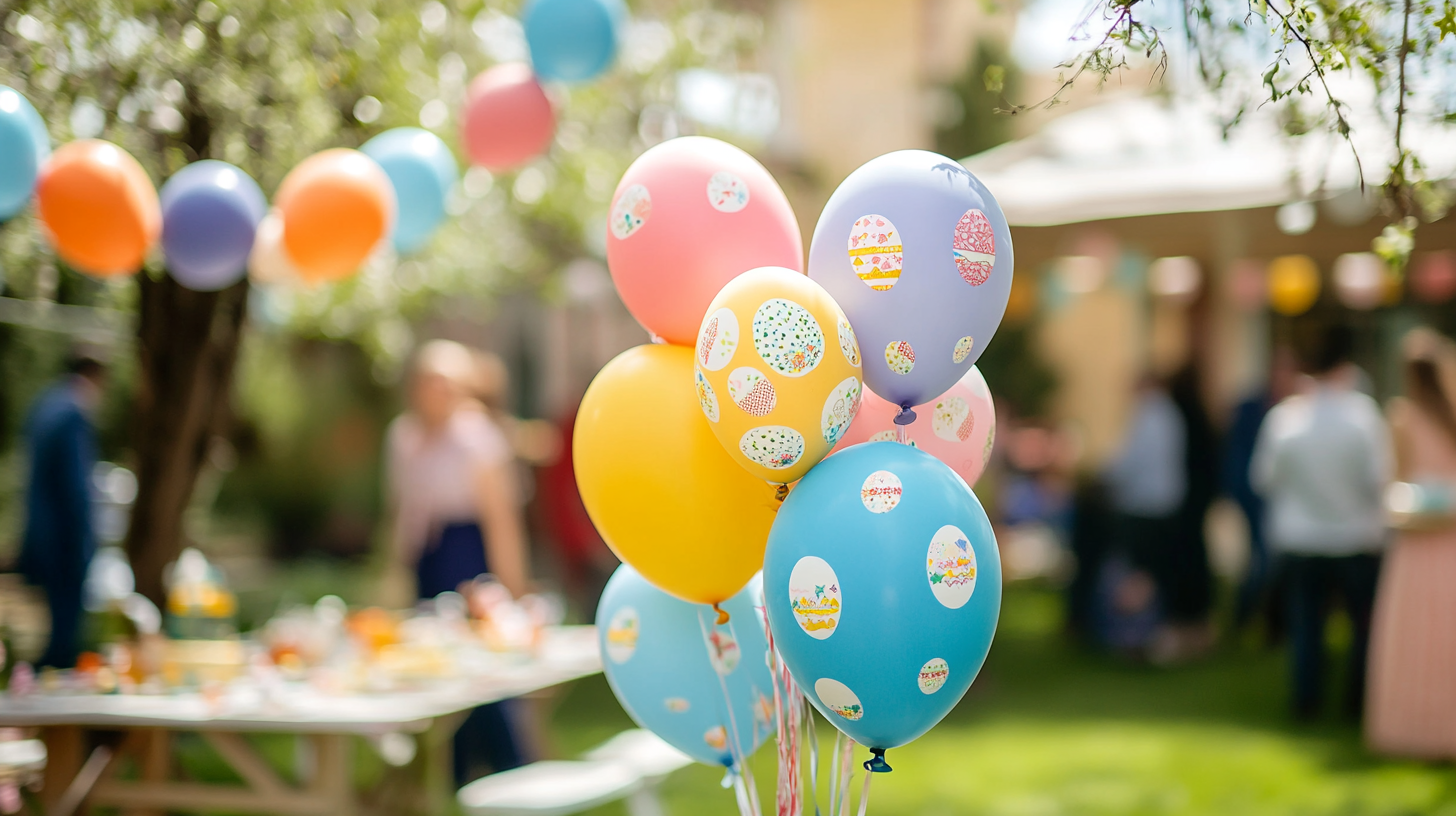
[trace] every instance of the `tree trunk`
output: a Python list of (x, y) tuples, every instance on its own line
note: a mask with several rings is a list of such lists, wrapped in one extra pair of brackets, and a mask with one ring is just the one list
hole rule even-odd
[(213, 436), (222, 430), (228, 415), (230, 387), (239, 347), (249, 286), (246, 279), (220, 292), (196, 292), (186, 289), (168, 275), (154, 280), (145, 273), (139, 275), (138, 368), (132, 440), (139, 490), (132, 511), (125, 547), (136, 575), (137, 590), (164, 608), (163, 570), (187, 544), (182, 518)]

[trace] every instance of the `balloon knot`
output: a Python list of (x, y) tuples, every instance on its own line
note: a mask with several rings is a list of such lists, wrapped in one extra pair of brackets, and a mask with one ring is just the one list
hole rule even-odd
[(912, 424), (916, 419), (916, 414), (909, 405), (902, 405), (899, 412), (894, 418), (893, 423), (900, 426), (906, 426)]
[(720, 607), (718, 603), (712, 604), (712, 608), (717, 614), (717, 618), (716, 625), (723, 625), (728, 623), (730, 619), (730, 616), (728, 612)]
[(787, 484), (781, 484), (776, 487), (775, 498), (778, 502), (783, 502), (789, 494), (790, 490)]
[(885, 762), (885, 756), (886, 750), (878, 748), (871, 748), (872, 757), (863, 763), (863, 767), (867, 772), (880, 773), (888, 773), (894, 769)]

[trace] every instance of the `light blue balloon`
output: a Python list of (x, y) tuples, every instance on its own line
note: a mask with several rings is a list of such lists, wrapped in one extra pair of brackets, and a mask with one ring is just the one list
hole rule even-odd
[(916, 406), (933, 400), (955, 384), (979, 358), (999, 326), (1011, 291), (1013, 269), (1012, 242), (1006, 219), (991, 192), (957, 161), (924, 150), (902, 150), (876, 157), (851, 173), (832, 194), (816, 226), (808, 259), (808, 275), (828, 291), (844, 311), (863, 349), (865, 383), (874, 393), (901, 407)]
[(947, 466), (923, 451), (895, 442), (874, 442), (853, 446), (829, 457), (808, 473), (782, 504), (768, 539), (763, 582), (767, 612), (777, 648), (806, 696), (832, 724), (860, 743), (878, 751), (900, 746), (927, 732), (958, 703), (981, 668), (993, 638), (1001, 602), (1001, 570), (996, 542), (987, 516), (969, 486)]
[(620, 38), (620, 32), (626, 17), (626, 9), (621, 0), (531, 0), (522, 13), (522, 20), (535, 74), (541, 79), (568, 82), (585, 82), (604, 72), (614, 61)]
[(733, 767), (735, 754), (751, 755), (774, 731), (772, 676), (767, 666), (767, 645), (762, 618), (762, 583), (759, 575), (721, 607), (731, 615), (727, 624), (715, 625), (717, 616), (709, 606), (684, 602), (653, 586), (634, 569), (624, 564), (618, 568), (605, 587), (597, 612), (598, 637), (606, 676), (623, 709), (639, 724), (701, 763)]
[(0, 222), (8, 220), (16, 215), (28, 202), (32, 194), (40, 169), (50, 154), (50, 140), (43, 120), (33, 106), (17, 91), (0, 84)]
[(389, 177), (396, 193), (398, 209), (392, 237), (393, 246), (401, 253), (413, 252), (423, 247), (446, 216), (446, 199), (458, 176), (457, 164), (448, 147), (440, 138), (426, 130), (405, 127), (388, 130), (369, 140), (359, 149), (378, 163)]

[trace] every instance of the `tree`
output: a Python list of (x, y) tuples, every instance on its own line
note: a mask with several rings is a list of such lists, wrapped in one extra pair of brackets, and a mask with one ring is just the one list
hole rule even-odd
[(1353, 97), (1367, 90), (1389, 127), (1393, 150), (1382, 187), (1390, 225), (1372, 247), (1398, 270), (1403, 269), (1414, 246), (1414, 233), (1420, 222), (1442, 218), (1451, 204), (1450, 190), (1425, 175), (1426, 164), (1406, 139), (1415, 118), (1456, 122), (1456, 99), (1447, 90), (1456, 75), (1456, 3), (1450, 0), (1185, 0), (1172, 12), (1150, 0), (1099, 0), (1071, 36), (1088, 44), (1080, 54), (1061, 65), (1060, 86), (1050, 97), (1034, 104), (1008, 108), (1009, 112), (1056, 105), (1077, 81), (1087, 75), (1102, 83), (1138, 60), (1151, 60), (1166, 76), (1171, 52), (1191, 64), (1191, 72), (1206, 89), (1234, 101), (1225, 126), (1232, 127), (1254, 106), (1280, 105), (1287, 130), (1293, 134), (1324, 126), (1350, 140)]
[[(238, 165), (271, 191), (292, 166), (319, 149), (356, 146), (388, 126), (424, 124), (454, 143), (452, 119), (470, 75), (494, 62), (525, 57), (518, 26), (505, 12), (473, 0), (19, 0), (0, 0), (0, 82), (24, 92), (48, 121), (54, 141), (93, 135), (116, 142), (139, 159), (157, 183), (199, 158), (218, 158)], [(408, 320), (442, 301), (478, 303), (510, 288), (549, 286), (564, 262), (589, 252), (617, 180), (641, 145), (636, 116), (646, 105), (671, 101), (671, 73), (687, 64), (733, 63), (754, 29), (704, 3), (639, 3), (633, 42), (615, 72), (590, 86), (557, 89), (560, 120), (557, 140), (547, 156), (503, 180), (481, 170), (471, 171), (449, 207), (455, 218), (422, 255), (402, 262), (383, 256), (352, 281), (336, 286), (270, 294), (292, 331), (357, 341), (384, 367), (397, 366), (412, 344)], [(161, 600), (163, 567), (185, 546), (182, 517), (213, 436), (225, 431), (231, 414), (230, 387), (253, 291), (246, 280), (219, 293), (192, 293), (168, 277), (158, 256), (134, 280), (92, 288), (91, 301), (136, 313), (136, 381), (129, 444), (140, 485), (126, 544), (143, 594)], [(11, 290), (51, 298), (56, 266), (32, 219), (24, 217), (5, 227), (3, 258)], [(706, 48), (696, 35), (716, 32)]]

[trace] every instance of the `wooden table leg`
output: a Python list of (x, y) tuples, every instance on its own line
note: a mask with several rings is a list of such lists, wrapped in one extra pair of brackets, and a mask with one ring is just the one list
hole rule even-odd
[(40, 798), (48, 812), (58, 804), (79, 772), (85, 760), (85, 743), (83, 730), (77, 726), (52, 726), (44, 729), (42, 735), (47, 751), (47, 759)]
[[(164, 729), (150, 729), (139, 729), (135, 732), (136, 758), (141, 780), (147, 783), (160, 784), (166, 782), (170, 777), (171, 753), (171, 733)], [(122, 811), (124, 816), (165, 816), (163, 811), (155, 809), (130, 809)]]
[(332, 813), (336, 816), (358, 816), (359, 808), (353, 789), (352, 766), (350, 751), (353, 747), (348, 736), (323, 734), (314, 736), (316, 766), (312, 786), (316, 792), (326, 797), (333, 805)]

